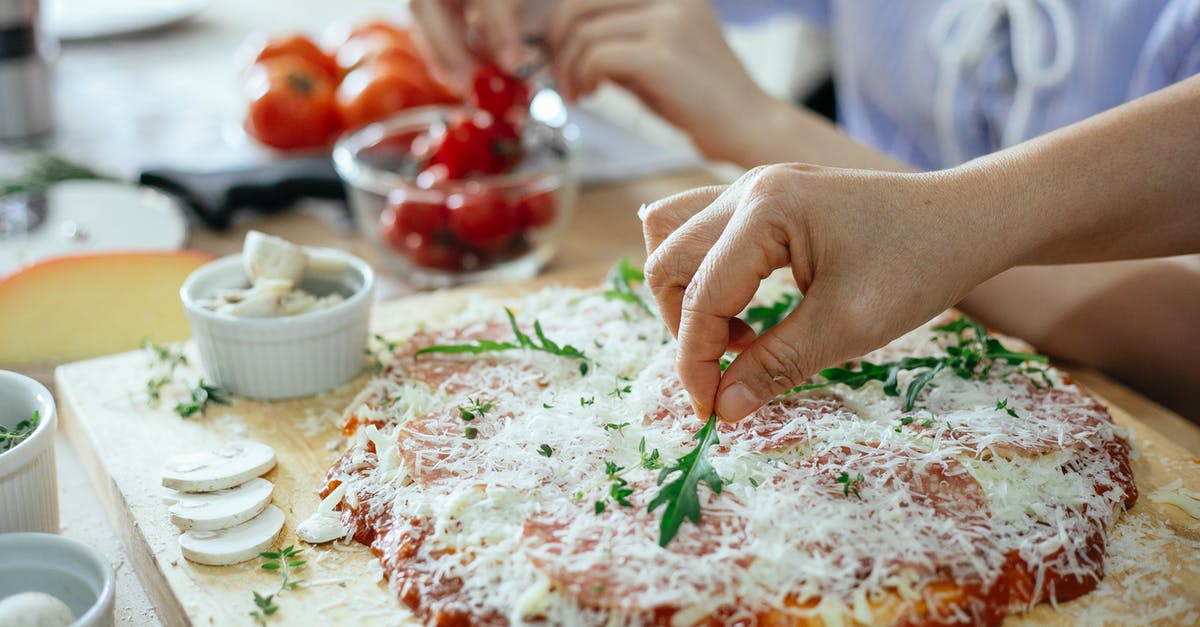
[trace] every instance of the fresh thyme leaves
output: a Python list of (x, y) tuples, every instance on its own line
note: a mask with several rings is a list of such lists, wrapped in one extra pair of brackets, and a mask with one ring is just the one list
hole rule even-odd
[(659, 450), (655, 448), (648, 454), (646, 450), (646, 442), (643, 436), (639, 442), (639, 450), (640, 458), (639, 465), (643, 468), (650, 470), (662, 469), (663, 465), (660, 456)]
[(631, 393), (632, 389), (631, 384), (627, 384), (623, 386), (620, 385), (620, 381), (619, 380), (614, 390), (608, 393), (609, 396), (614, 396), (619, 399), (623, 398), (623, 395)]
[(304, 580), (292, 579), (293, 571), (301, 569), (307, 562), (300, 557), (302, 550), (290, 545), (280, 550), (260, 553), (264, 561), (260, 568), (264, 570), (280, 573), (280, 584), (276, 591), (267, 595), (261, 595), (256, 591), (252, 591), (254, 603), (257, 609), (248, 614), (260, 625), (266, 625), (268, 620), (280, 609), (274, 600), (285, 591), (292, 590), (299, 586)]
[[(950, 334), (955, 342), (947, 346), (943, 357), (908, 357), (895, 362), (879, 364), (863, 361), (856, 367), (847, 366), (828, 368), (819, 372), (826, 382), (795, 387), (792, 392), (820, 388), (841, 383), (856, 390), (871, 381), (882, 381), (885, 395), (899, 396), (898, 379), (902, 371), (923, 370), (912, 379), (904, 393), (904, 411), (912, 411), (921, 391), (944, 368), (964, 379), (984, 379), (998, 363), (1016, 367), (1027, 362), (1047, 362), (1047, 356), (1013, 351), (1003, 346), (998, 340), (989, 337), (983, 326), (965, 316), (953, 322), (934, 328), (936, 332)], [(1025, 372), (1040, 373), (1046, 378), (1044, 369), (1027, 365), (1018, 370)]]
[(0, 452), (8, 451), (18, 445), (31, 435), (35, 431), (41, 420), (40, 412), (35, 411), (31, 418), (20, 420), (11, 430), (0, 424)]
[(624, 428), (629, 426), (631, 424), (628, 422), (624, 422), (620, 423), (606, 423), (603, 427), (604, 430), (609, 431), (617, 431), (618, 433), (622, 433)]
[(176, 404), (174, 410), (179, 416), (184, 418), (204, 414), (210, 402), (225, 405), (231, 404), (227, 391), (220, 387), (206, 384), (202, 378), (190, 392), (190, 399)]
[(473, 427), (467, 427), (464, 431), (464, 436), (466, 439), (473, 440), (478, 436), (478, 432), (477, 428)]
[(593, 405), (595, 401), (595, 396), (586, 398), (580, 396), (580, 406), (583, 407)]
[(835, 479), (838, 483), (843, 484), (843, 488), (844, 496), (848, 497), (851, 493), (861, 500), (862, 498), (859, 492), (858, 486), (864, 481), (865, 477), (859, 472), (856, 477), (851, 477), (847, 472), (843, 472)]
[(591, 362), (583, 352), (571, 345), (560, 345), (546, 337), (539, 321), (534, 320), (534, 331), (536, 340), (520, 330), (512, 310), (504, 309), (517, 342), (479, 339), (467, 344), (451, 344), (430, 346), (416, 351), (414, 357), (432, 353), (459, 354), (476, 354), (524, 349), (538, 351), (580, 361), (579, 367), (581, 375), (587, 375)]
[(901, 433), (902, 431), (901, 427), (910, 425), (915, 419), (911, 416), (906, 416), (900, 419), (900, 425), (893, 430), (898, 433)]
[[(699, 483), (704, 481), (714, 493), (720, 494), (724, 482), (706, 458), (706, 449), (719, 443), (716, 430), (716, 415), (712, 414), (694, 438), (699, 442), (693, 450), (677, 460), (662, 468), (657, 481), (662, 488), (648, 506), (648, 511), (652, 512), (661, 505), (666, 505), (661, 518), (659, 545), (665, 548), (676, 535), (684, 519), (690, 520), (695, 524), (699, 524), (700, 516)], [(680, 473), (678, 477), (664, 485), (664, 481), (675, 472)]]
[(542, 406), (543, 408), (548, 409), (552, 409), (555, 407), (552, 405), (547, 403), (543, 403)]
[(537, 450), (538, 454), (543, 456), (549, 458), (553, 455), (553, 449), (547, 444), (544, 443), (539, 446)]
[(629, 257), (623, 257), (609, 272), (607, 278), (610, 288), (602, 293), (605, 298), (620, 300), (635, 304), (647, 313), (653, 314), (653, 311), (631, 284), (636, 283), (643, 283), (645, 279), (643, 271), (630, 263)]
[(53, 155), (44, 155), (24, 173), (17, 177), (0, 181), (0, 196), (5, 196), (13, 194), (36, 194), (44, 191), (54, 184), (65, 180), (94, 179), (107, 180), (108, 178), (86, 167)]
[(719, 361), (719, 365), (721, 372), (725, 372), (731, 364), (732, 362), (730, 359), (723, 357)]
[(381, 335), (377, 334), (373, 334), (371, 338), (373, 346), (364, 348), (364, 352), (370, 359), (369, 369), (375, 375), (381, 374), (386, 370), (386, 366), (384, 356), (394, 354), (399, 345), (398, 341), (388, 340)]
[(147, 381), (146, 387), (147, 395), (152, 402), (160, 400), (162, 389), (173, 382), (176, 369), (181, 366), (186, 366), (188, 362), (186, 356), (181, 349), (176, 349), (166, 345), (158, 345), (147, 339), (142, 342), (142, 347), (151, 353), (152, 359), (151, 367), (158, 374)]
[[(594, 502), (594, 510), (596, 514), (600, 514), (607, 510), (607, 503), (611, 500), (624, 507), (632, 507), (633, 503), (628, 499), (635, 492), (623, 475), (631, 469), (621, 466), (610, 460), (605, 460), (605, 475), (610, 484), (608, 493), (604, 498)], [(637, 467), (652, 470), (659, 469), (663, 466), (658, 448), (648, 452), (644, 436), (639, 442), (639, 461)], [(606, 430), (610, 427), (617, 427), (617, 431), (630, 423), (624, 423), (620, 425), (606, 425)]]
[(773, 327), (794, 310), (802, 299), (801, 295), (797, 293), (783, 293), (777, 300), (769, 305), (751, 307), (746, 310), (745, 321), (753, 327), (760, 334)]
[(484, 417), (486, 413), (493, 408), (493, 402), (481, 403), (479, 399), (468, 398), (468, 404), (465, 406), (459, 406), (461, 420), (470, 421), (475, 419)]
[(1009, 407), (1008, 403), (1008, 399), (1004, 399), (1004, 400), (997, 402), (995, 409), (1003, 411), (1013, 418), (1019, 418), (1018, 414), (1014, 408)]

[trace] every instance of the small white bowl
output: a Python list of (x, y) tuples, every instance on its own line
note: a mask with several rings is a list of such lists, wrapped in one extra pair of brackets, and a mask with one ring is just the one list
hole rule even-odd
[(114, 624), (114, 601), (115, 579), (112, 567), (104, 556), (79, 541), (51, 534), (37, 533), (0, 533), (0, 599), (23, 592), (40, 592), (54, 596), (69, 607), (76, 620), (71, 627), (108, 627)]
[(243, 269), (241, 254), (233, 254), (213, 261), (195, 270), (184, 282), (180, 294), (201, 357), (202, 367), (209, 382), (219, 385), (239, 396), (267, 400), (303, 397), (336, 387), (362, 371), (376, 275), (368, 263), (353, 255), (333, 249), (304, 247), (307, 254), (340, 263), (344, 269), (335, 274), (307, 273), (301, 287), (311, 279), (334, 283), (347, 299), (327, 309), (291, 316), (271, 318), (240, 318), (214, 312), (200, 304), (222, 289), (247, 287), (248, 281)]
[(32, 532), (59, 533), (59, 515), (54, 445), (56, 422), (55, 404), (49, 391), (37, 381), (12, 372), (0, 371), (0, 423), (11, 430), (18, 422), (31, 418), (36, 411), (40, 416), (39, 424), (30, 436), (9, 450), (0, 453), (0, 532)]

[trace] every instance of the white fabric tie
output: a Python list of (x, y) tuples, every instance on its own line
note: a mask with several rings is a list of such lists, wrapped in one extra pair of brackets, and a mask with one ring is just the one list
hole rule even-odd
[[(987, 51), (999, 24), (1006, 16), (1009, 23), (1010, 45), (1016, 82), (1012, 105), (1001, 133), (1001, 146), (1006, 147), (1024, 141), (1037, 90), (1055, 85), (1062, 81), (1074, 64), (1076, 42), (1072, 18), (1064, 0), (948, 0), (935, 14), (930, 30), (931, 45), (938, 60), (938, 69), (935, 96), (935, 121), (944, 161), (951, 165), (962, 163), (967, 158), (955, 126), (954, 114), (956, 93), (964, 73), (976, 69)], [(1041, 17), (1047, 16), (1053, 36), (1046, 45)], [(1053, 46), (1055, 56), (1048, 60), (1048, 46)]]

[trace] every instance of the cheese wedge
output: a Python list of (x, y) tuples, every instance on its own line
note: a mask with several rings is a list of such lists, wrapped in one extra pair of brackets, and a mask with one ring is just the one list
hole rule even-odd
[(187, 275), (212, 258), (197, 251), (156, 253), (115, 253), (56, 258), (32, 265), (0, 281), (0, 358), (0, 363), (9, 364), (68, 361), (135, 349), (146, 339), (159, 343), (178, 341), (191, 337), (178, 292)]

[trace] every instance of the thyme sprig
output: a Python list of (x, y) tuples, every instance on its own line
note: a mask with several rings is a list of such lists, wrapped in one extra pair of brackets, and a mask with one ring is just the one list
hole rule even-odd
[[(715, 495), (720, 493), (725, 483), (707, 459), (706, 449), (719, 443), (716, 428), (716, 415), (712, 414), (694, 438), (699, 441), (694, 449), (682, 457), (663, 467), (656, 482), (663, 487), (649, 504), (647, 512), (652, 512), (660, 506), (665, 505), (660, 525), (659, 546), (666, 547), (676, 535), (685, 518), (699, 525), (701, 510), (699, 496), (699, 483), (706, 483)], [(664, 485), (664, 481), (677, 471), (679, 476)]]
[(151, 353), (152, 359), (151, 365), (157, 374), (147, 381), (146, 387), (147, 395), (152, 402), (160, 400), (162, 389), (174, 381), (177, 368), (188, 365), (188, 360), (182, 349), (177, 349), (167, 345), (157, 345), (147, 338), (142, 345), (144, 349)]
[(466, 344), (449, 344), (429, 346), (415, 352), (414, 357), (432, 353), (455, 354), (478, 354), (514, 350), (534, 350), (566, 358), (579, 360), (580, 375), (587, 375), (592, 362), (582, 351), (571, 345), (560, 345), (546, 337), (539, 321), (535, 320), (533, 326), (536, 339), (526, 334), (520, 330), (512, 310), (506, 307), (505, 312), (516, 341), (499, 341), (484, 339), (478, 339)]
[(4, 452), (12, 449), (33, 434), (40, 422), (41, 418), (39, 411), (35, 411), (31, 418), (21, 420), (11, 429), (5, 427), (0, 424), (0, 452)]
[(267, 595), (262, 595), (256, 591), (252, 591), (254, 603), (257, 608), (248, 614), (260, 625), (266, 625), (268, 620), (280, 609), (275, 600), (282, 592), (295, 589), (304, 581), (299, 579), (292, 579), (293, 571), (301, 569), (307, 562), (300, 557), (302, 550), (290, 545), (280, 550), (260, 553), (264, 561), (260, 568), (269, 571), (278, 572), (280, 576), (280, 584), (276, 591)]
[[(824, 369), (819, 373), (826, 381), (819, 383), (799, 386), (789, 391), (796, 392), (841, 384), (857, 389), (871, 381), (882, 381), (884, 393), (889, 396), (900, 396), (898, 378), (901, 372), (921, 370), (910, 382), (904, 392), (904, 411), (912, 411), (920, 392), (940, 372), (947, 369), (963, 379), (985, 379), (997, 365), (1020, 366), (1029, 362), (1045, 363), (1049, 359), (1043, 355), (1013, 351), (1005, 347), (997, 340), (989, 336), (984, 326), (964, 316), (951, 323), (933, 328), (936, 332), (950, 334), (955, 342), (945, 347), (945, 355), (936, 357), (908, 357), (897, 361), (878, 364), (862, 360), (856, 367), (848, 365)], [(1043, 367), (1023, 366), (1020, 372), (1044, 372)]]
[(851, 493), (856, 497), (862, 500), (859, 490), (859, 487), (866, 478), (860, 473), (853, 477), (846, 472), (841, 472), (836, 481), (843, 485), (843, 490), (844, 496), (848, 497)]
[(202, 415), (206, 412), (209, 402), (223, 405), (230, 405), (231, 401), (226, 390), (219, 386), (206, 384), (201, 378), (198, 383), (190, 390), (190, 398), (175, 405), (174, 410), (180, 417), (186, 418), (198, 415)]
[[(599, 514), (605, 512), (610, 499), (622, 507), (632, 507), (633, 503), (628, 499), (635, 493), (623, 475), (631, 469), (620, 466), (609, 460), (605, 460), (605, 471), (606, 479), (610, 482), (609, 491), (605, 497), (593, 503), (594, 513)], [(634, 467), (654, 470), (662, 468), (659, 450), (656, 448), (648, 453), (645, 438), (639, 440), (639, 463)], [(610, 424), (605, 426), (606, 430), (610, 427), (616, 426), (619, 433), (619, 428), (629, 424), (625, 423), (619, 426)]]

